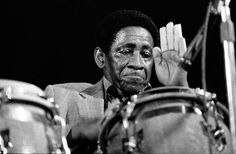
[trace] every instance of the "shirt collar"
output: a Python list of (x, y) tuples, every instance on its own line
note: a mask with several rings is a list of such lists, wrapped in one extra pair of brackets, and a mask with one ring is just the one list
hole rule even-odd
[(105, 76), (103, 76), (103, 83), (104, 89), (105, 95), (109, 86), (110, 87), (112, 84), (110, 81), (105, 78)]
[[(114, 90), (119, 93), (118, 94), (118, 95), (115, 96), (119, 96), (120, 101), (123, 102), (128, 101), (126, 100), (130, 99), (121, 94), (121, 93), (118, 88), (117, 90), (113, 89), (115, 87), (111, 82), (104, 77), (103, 77), (102, 81), (103, 80), (104, 96), (104, 100), (105, 102), (104, 107), (105, 111), (107, 109), (110, 104), (111, 106), (110, 98), (112, 97), (109, 97), (110, 96), (112, 95), (110, 95), (108, 96), (108, 93), (107, 94), (108, 88), (114, 92), (113, 90)], [(148, 83), (148, 84), (144, 89), (139, 92), (140, 93), (147, 90), (152, 88), (150, 83)], [(111, 94), (111, 91), (109, 93), (110, 94)]]

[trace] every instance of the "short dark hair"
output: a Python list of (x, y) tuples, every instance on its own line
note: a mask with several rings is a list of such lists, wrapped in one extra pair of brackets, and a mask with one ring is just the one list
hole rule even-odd
[(98, 25), (96, 32), (96, 45), (102, 48), (103, 52), (107, 53), (110, 49), (112, 43), (118, 31), (125, 27), (130, 26), (140, 26), (148, 30), (151, 34), (153, 38), (154, 44), (155, 46), (160, 44), (159, 43), (159, 35), (158, 30), (154, 22), (150, 17), (143, 13), (139, 11), (135, 10), (117, 10), (106, 16)]

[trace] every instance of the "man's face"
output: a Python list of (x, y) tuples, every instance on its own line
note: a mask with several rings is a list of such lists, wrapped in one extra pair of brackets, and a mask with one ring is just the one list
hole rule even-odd
[(151, 72), (153, 64), (153, 57), (152, 52), (153, 44), (153, 39), (150, 33), (144, 28), (135, 26), (127, 27), (120, 30), (116, 35), (116, 37), (111, 46), (109, 54), (106, 56), (105, 69), (105, 76), (114, 84), (118, 87), (124, 92), (130, 94), (134, 94), (138, 92), (147, 86), (151, 76)]

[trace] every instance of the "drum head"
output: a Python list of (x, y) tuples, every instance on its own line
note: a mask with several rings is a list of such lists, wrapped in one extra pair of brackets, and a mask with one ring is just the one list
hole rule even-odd
[(155, 88), (145, 91), (144, 92), (137, 95), (137, 98), (136, 105), (142, 105), (140, 104), (148, 102), (150, 101), (159, 99), (174, 98), (186, 98), (198, 100), (195, 98), (197, 97), (195, 89), (193, 89), (186, 87), (171, 86), (169, 87), (161, 87)]
[[(135, 100), (133, 100), (135, 103), (135, 108), (133, 112), (132, 113), (131, 117), (135, 117), (139, 114), (140, 115), (141, 110), (144, 111), (144, 108), (150, 110), (159, 109), (164, 108), (163, 109), (168, 112), (172, 112), (171, 111), (167, 111), (165, 108), (168, 108), (176, 106), (178, 107), (181, 106), (195, 107), (197, 109), (202, 109), (203, 105), (203, 101), (202, 101), (201, 97), (198, 96), (195, 89), (193, 89), (186, 87), (182, 87), (175, 86), (171, 87), (162, 87), (154, 88), (150, 90), (144, 92), (137, 95)], [(201, 110), (196, 110), (200, 115)]]

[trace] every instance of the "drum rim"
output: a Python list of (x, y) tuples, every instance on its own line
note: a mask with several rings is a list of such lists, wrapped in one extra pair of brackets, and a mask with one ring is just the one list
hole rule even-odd
[(136, 101), (135, 102), (136, 105), (134, 106), (138, 106), (144, 104), (142, 103), (146, 103), (154, 100), (171, 99), (190, 99), (198, 101), (199, 101), (201, 100), (197, 98), (196, 95), (192, 94), (175, 93), (173, 93), (169, 92), (168, 94), (164, 93), (166, 94), (163, 93), (159, 94), (153, 94), (149, 96), (146, 96), (142, 98), (140, 98)]
[(160, 93), (173, 91), (171, 92), (175, 91), (176, 92), (181, 92), (192, 91), (196, 88), (192, 88), (184, 86), (160, 86), (162, 87), (158, 87), (154, 88), (144, 91), (141, 93), (137, 94), (138, 96), (142, 96), (148, 94), (152, 94), (154, 92), (158, 91)]
[(40, 94), (38, 95), (45, 96), (45, 94), (43, 90), (37, 86), (31, 83), (26, 82), (17, 80), (7, 79), (1, 79), (0, 77), (0, 88), (9, 87), (9, 86), (12, 87), (25, 87), (30, 88), (35, 91), (38, 91), (36, 92)]
[[(165, 87), (159, 87), (148, 90), (143, 92), (144, 93), (137, 94), (137, 98), (138, 98), (135, 102), (135, 108), (141, 107), (142, 106), (146, 103), (149, 103), (157, 99), (157, 100), (166, 99), (187, 99), (195, 101), (199, 103), (198, 106), (196, 107), (202, 107), (200, 106), (199, 105), (204, 105), (201, 103), (203, 103), (202, 101), (197, 95), (195, 91), (198, 88), (193, 88), (178, 86), (171, 86)], [(225, 105), (220, 102), (217, 101), (215, 105), (216, 105), (217, 108), (221, 110), (226, 117), (230, 116), (229, 115), (229, 111)]]
[[(53, 104), (50, 104), (50, 101), (47, 100), (40, 97), (23, 96), (17, 95), (13, 95), (15, 96), (11, 96), (13, 97), (8, 100), (11, 101), (19, 101), (24, 102), (22, 101), (28, 102), (32, 102), (32, 104), (35, 104), (40, 106), (44, 106), (46, 108), (53, 108)], [(25, 103), (28, 104), (30, 105), (30, 103)]]
[[(37, 86), (33, 84), (22, 81), (17, 80), (5, 79), (0, 79), (0, 89), (5, 92), (8, 89), (6, 88), (11, 88), (12, 90), (10, 93), (10, 97), (7, 98), (6, 103), (7, 105), (7, 102), (15, 103), (19, 102), (18, 103), (22, 104), (22, 103), (30, 105), (35, 105), (47, 110), (48, 111), (51, 113), (53, 113), (52, 109), (54, 108), (54, 104), (51, 103), (51, 100), (47, 99), (46, 96), (45, 92)], [(1, 91), (0, 91), (0, 95), (1, 94)], [(0, 96), (1, 97), (2, 97), (1, 95)], [(14, 102), (15, 101), (17, 102)]]
[(137, 94), (137, 100), (134, 100), (136, 106), (142, 105), (144, 103), (152, 101), (155, 99), (159, 100), (160, 99), (165, 99), (169, 98), (173, 99), (177, 98), (182, 99), (180, 98), (187, 99), (191, 99), (196, 101), (200, 101), (200, 100), (194, 92), (194, 88), (185, 87), (177, 86), (171, 86), (167, 87), (159, 87), (148, 90), (143, 92), (139, 94)]

